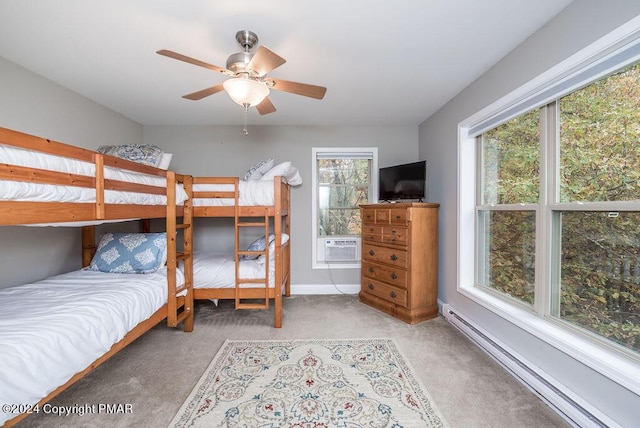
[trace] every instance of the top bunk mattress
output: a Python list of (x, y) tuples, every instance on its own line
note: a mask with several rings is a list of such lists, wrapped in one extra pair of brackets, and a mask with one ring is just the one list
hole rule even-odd
[[(252, 180), (246, 181), (240, 180), (238, 189), (239, 195), (239, 206), (273, 206), (275, 201), (274, 196), (275, 190), (273, 181), (261, 180)], [(234, 198), (205, 198), (193, 197), (193, 206), (230, 206), (234, 205)], [(234, 192), (234, 184), (193, 184), (193, 192)]]
[[(34, 283), (0, 289), (0, 403), (34, 404), (106, 353), (116, 343), (137, 325), (150, 317), (167, 302), (167, 278), (166, 268), (150, 274), (118, 274), (81, 270), (56, 276)], [(0, 424), (17, 415), (0, 412)], [(185, 282), (178, 270), (178, 285)]]
[[(290, 161), (286, 161), (274, 166), (265, 172), (252, 177), (247, 177), (247, 175), (242, 179), (238, 180), (239, 206), (275, 206), (277, 201), (275, 199), (275, 183), (276, 177), (280, 177), (282, 183), (292, 186), (298, 186), (303, 183), (299, 170)], [(194, 193), (193, 202), (193, 206), (232, 206), (236, 203), (233, 198), (225, 197), (218, 197), (198, 196), (196, 192), (227, 192), (234, 193), (235, 187), (231, 177), (226, 177), (227, 181), (216, 183), (207, 182), (207, 177), (194, 177), (193, 191)], [(250, 171), (254, 170), (253, 166)], [(273, 163), (266, 165), (273, 165)]]
[[(96, 189), (82, 187), (35, 183), (7, 180), (0, 180), (0, 200), (43, 202), (59, 202), (92, 203), (96, 201)], [(0, 162), (12, 165), (86, 176), (96, 177), (95, 164), (66, 157), (53, 155), (0, 144)], [(166, 205), (166, 196), (162, 195), (110, 190), (105, 190), (104, 199), (107, 204)], [(104, 178), (159, 187), (166, 187), (166, 178), (110, 167), (104, 167)], [(182, 205), (187, 198), (187, 194), (182, 185), (176, 185), (176, 203)]]

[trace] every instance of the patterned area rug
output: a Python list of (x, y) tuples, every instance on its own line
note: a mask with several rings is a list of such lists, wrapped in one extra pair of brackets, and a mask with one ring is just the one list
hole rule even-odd
[(344, 340), (226, 341), (171, 423), (170, 427), (255, 427), (270, 428), (281, 427), (304, 428), (342, 427), (390, 427), (395, 428), (424, 427), (442, 427), (447, 426), (428, 394), (392, 340), (384, 339)]

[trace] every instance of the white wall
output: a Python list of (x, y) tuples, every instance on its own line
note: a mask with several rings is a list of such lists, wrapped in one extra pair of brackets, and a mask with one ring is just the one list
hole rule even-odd
[[(330, 278), (328, 270), (312, 270), (311, 189), (312, 147), (344, 147), (373, 146), (378, 147), (380, 167), (417, 160), (418, 130), (414, 126), (396, 127), (322, 127), (300, 126), (249, 126), (249, 135), (245, 137), (241, 126), (198, 127), (144, 126), (144, 143), (154, 144), (174, 153), (171, 169), (192, 175), (219, 176), (241, 176), (254, 162), (274, 156), (276, 162), (291, 161), (300, 170), (303, 181), (303, 185), (291, 188), (291, 209), (292, 285), (319, 284), (331, 284), (331, 278), (338, 284), (360, 284), (360, 269), (332, 270)], [(206, 224), (208, 231), (195, 234), (194, 243), (196, 249), (233, 250), (233, 230), (228, 226), (217, 228), (212, 225), (217, 223), (200, 221), (196, 225), (198, 231)]]
[[(124, 143), (140, 143), (142, 139), (142, 126), (116, 113), (17, 65), (0, 57), (0, 126), (78, 146), (94, 149), (103, 144)], [(0, 241), (2, 245), (0, 252), (0, 288), (40, 279), (53, 274), (67, 272), (81, 266), (81, 252), (80, 231), (76, 228), (66, 228), (0, 227)]]
[[(439, 298), (468, 316), (489, 332), (551, 375), (560, 382), (623, 426), (637, 426), (640, 397), (612, 382), (563, 353), (527, 333), (456, 292), (457, 274), (457, 238), (456, 229), (457, 207), (457, 124), (468, 117), (570, 56), (640, 13), (640, 2), (636, 0), (601, 1), (597, 0), (576, 0), (561, 13), (421, 125), (419, 131), (419, 156), (429, 161), (429, 190), (432, 199), (441, 203), (440, 218)], [(473, 245), (473, 236), (468, 236), (468, 245)]]

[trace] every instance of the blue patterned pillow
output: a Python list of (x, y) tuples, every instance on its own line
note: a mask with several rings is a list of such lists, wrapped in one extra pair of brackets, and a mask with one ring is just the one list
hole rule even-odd
[[(265, 236), (261, 236), (261, 237), (252, 242), (247, 249), (247, 251), (264, 251), (267, 246), (265, 240)], [(240, 256), (240, 260), (251, 260), (256, 259), (260, 256), (258, 254), (254, 255), (247, 255), (249, 254)], [(275, 234), (269, 234), (269, 245), (275, 240)]]
[(150, 166), (159, 167), (162, 160), (163, 151), (158, 147), (153, 145), (139, 144), (133, 144), (131, 145), (112, 145), (100, 146), (97, 151), (101, 153), (125, 159)]
[(87, 270), (114, 273), (130, 273), (143, 274), (155, 272), (167, 262), (167, 242), (165, 233), (105, 233), (101, 238), (96, 252)]

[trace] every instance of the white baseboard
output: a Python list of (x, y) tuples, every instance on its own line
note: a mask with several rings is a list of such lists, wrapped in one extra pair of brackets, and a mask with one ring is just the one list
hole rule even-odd
[(621, 427), (617, 423), (558, 382), (554, 378), (472, 322), (462, 314), (447, 304), (442, 304), (442, 313), (445, 318), (506, 369), (516, 378), (544, 401), (569, 423), (574, 426), (581, 427), (595, 427), (599, 428), (608, 427)]
[(342, 294), (357, 294), (360, 290), (360, 283), (356, 284), (291, 284), (291, 295), (319, 295)]

